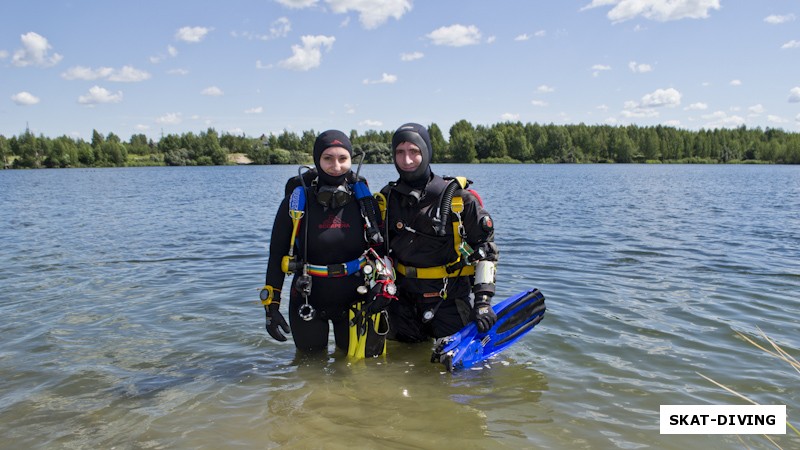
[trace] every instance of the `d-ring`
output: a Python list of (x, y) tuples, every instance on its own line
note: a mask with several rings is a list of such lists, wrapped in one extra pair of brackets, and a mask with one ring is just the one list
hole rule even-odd
[(313, 319), (315, 315), (315, 309), (310, 304), (306, 303), (299, 307), (298, 313), (300, 317), (305, 321), (309, 321)]

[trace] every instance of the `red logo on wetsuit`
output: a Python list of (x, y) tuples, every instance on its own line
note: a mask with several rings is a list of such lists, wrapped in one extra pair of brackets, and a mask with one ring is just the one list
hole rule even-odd
[(328, 218), (323, 221), (318, 227), (320, 229), (337, 229), (350, 228), (350, 224), (342, 221), (340, 217), (335, 215), (329, 215)]

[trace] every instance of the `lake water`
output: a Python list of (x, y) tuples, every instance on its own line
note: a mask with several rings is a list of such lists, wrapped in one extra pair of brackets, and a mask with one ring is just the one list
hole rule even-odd
[[(548, 310), (544, 320), (518, 343), (480, 368), (450, 375), (429, 361), (431, 346), (390, 343), (387, 357), (353, 364), (337, 352), (324, 359), (297, 359), (292, 342), (279, 343), (267, 337), (257, 293), (263, 282), (270, 231), (285, 180), (298, 170), (289, 166), (0, 171), (0, 448), (210, 449), (235, 448), (621, 448), (696, 449), (729, 448), (774, 448), (761, 436), (679, 436), (658, 434), (660, 404), (745, 404), (700, 376), (704, 374), (763, 404), (784, 404), (793, 425), (800, 422), (800, 373), (742, 340), (736, 331), (756, 336), (758, 327), (797, 359), (800, 349), (800, 166), (586, 165), (436, 165), (436, 173), (470, 177), (495, 220), (500, 256), (497, 291), (499, 299), (536, 286), (546, 295)], [(393, 165), (369, 165), (362, 169), (374, 190), (396, 177)], [(800, 438), (791, 434), (772, 437), (784, 448), (800, 448)]]

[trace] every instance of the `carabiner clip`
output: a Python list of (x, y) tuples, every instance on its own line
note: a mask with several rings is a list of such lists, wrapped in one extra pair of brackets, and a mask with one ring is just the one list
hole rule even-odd
[(439, 295), (443, 301), (447, 296), (447, 286), (449, 278), (445, 277), (443, 279), (443, 286), (441, 290), (439, 291)]

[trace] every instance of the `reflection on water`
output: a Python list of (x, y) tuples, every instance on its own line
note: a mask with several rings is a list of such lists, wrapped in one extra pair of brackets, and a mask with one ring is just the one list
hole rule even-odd
[[(422, 448), (736, 448), (742, 444), (735, 436), (659, 436), (658, 412), (660, 404), (718, 404), (739, 402), (697, 375), (706, 374), (764, 404), (787, 404), (790, 417), (800, 404), (795, 372), (737, 337), (735, 331), (753, 333), (758, 325), (796, 357), (800, 283), (800, 171), (795, 167), (693, 166), (439, 166), (434, 169), (445, 175), (464, 175), (472, 179), (496, 221), (501, 257), (498, 274), (498, 296), (503, 298), (537, 286), (547, 296), (548, 314), (532, 333), (484, 366), (453, 375), (429, 361), (431, 346), (390, 343), (388, 357), (353, 363), (337, 352), (317, 358), (297, 358), (292, 345), (267, 339), (256, 292), (263, 281), (268, 236), (284, 181), (297, 172), (293, 167), (164, 168), (0, 172), (0, 222), (8, 224), (0, 236), (0, 435), (8, 448)], [(374, 190), (395, 177), (393, 166), (366, 166), (363, 170)], [(784, 449), (800, 445), (796, 436), (777, 437)], [(769, 448), (758, 436), (742, 438), (751, 448)]]

